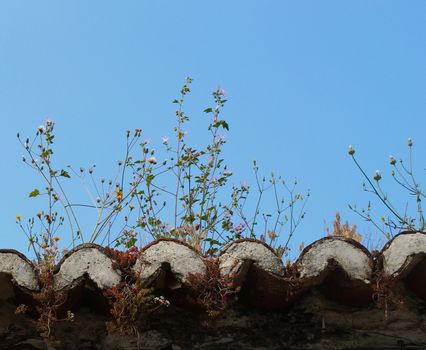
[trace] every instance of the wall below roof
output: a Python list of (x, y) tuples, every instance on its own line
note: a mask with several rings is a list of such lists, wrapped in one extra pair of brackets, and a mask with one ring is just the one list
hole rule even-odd
[[(284, 349), (423, 349), (426, 342), (424, 311), (406, 303), (403, 309), (389, 310), (386, 321), (384, 311), (370, 306), (360, 308), (341, 305), (323, 296), (321, 291), (314, 289), (304, 296), (289, 309), (280, 311), (257, 310), (244, 302), (239, 303), (219, 317), (211, 318), (206, 313), (184, 309), (173, 306), (159, 313), (152, 315), (138, 323), (140, 329), (139, 349)], [(108, 334), (104, 323), (110, 319), (108, 314), (92, 307), (89, 300), (84, 301), (76, 311), (74, 323), (66, 321), (56, 324), (53, 333), (55, 340), (50, 343), (40, 337), (31, 317), (14, 314), (16, 307), (11, 300), (0, 302), (0, 349), (43, 349), (47, 350), (62, 349), (99, 349), (138, 350), (138, 338), (129, 336), (122, 336), (116, 333)]]

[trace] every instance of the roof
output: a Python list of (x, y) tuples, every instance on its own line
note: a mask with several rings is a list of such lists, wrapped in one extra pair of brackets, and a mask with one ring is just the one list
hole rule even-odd
[[(311, 343), (306, 334), (298, 341), (294, 340), (283, 327), (299, 318), (306, 318), (303, 322), (299, 320), (294, 325), (301, 328), (300, 321), (312, 338), (312, 346), (320, 346), (325, 339), (330, 340), (335, 348), (356, 348), (360, 346), (380, 346), (376, 339), (382, 339), (387, 346), (423, 346), (426, 342), (423, 305), (426, 298), (426, 234), (419, 232), (405, 232), (397, 235), (385, 245), (380, 252), (371, 252), (358, 242), (341, 237), (326, 237), (312, 243), (303, 250), (295, 263), (285, 266), (272, 248), (260, 241), (252, 239), (242, 239), (231, 243), (224, 247), (217, 257), (206, 259), (185, 243), (172, 239), (159, 239), (144, 247), (130, 267), (139, 278), (144, 287), (151, 288), (164, 294), (177, 314), (172, 317), (176, 322), (191, 325), (186, 332), (193, 332), (198, 317), (205, 317), (202, 311), (203, 305), (197, 305), (198, 282), (205, 277), (212, 278), (212, 265), (217, 269), (217, 276), (227, 283), (222, 287), (232, 292), (232, 301), (228, 315), (222, 319), (225, 324), (237, 314), (242, 315), (251, 322), (259, 322), (266, 326), (268, 315), (275, 318), (277, 323), (267, 325), (266, 334), (280, 326), (280, 336), (275, 335), (277, 344), (298, 347)], [(120, 265), (106, 249), (95, 244), (82, 244), (69, 251), (55, 268), (53, 287), (57, 294), (67, 290), (66, 299), (63, 303), (65, 309), (78, 310), (80, 306), (86, 307), (87, 295), (96, 295), (96, 302), (90, 306), (103, 305), (108, 311), (108, 298), (103, 292), (118, 284), (129, 273), (120, 269)], [(10, 299), (16, 304), (37, 305), (34, 294), (40, 290), (40, 280), (33, 263), (22, 254), (13, 250), (0, 250), (0, 273), (10, 279), (11, 288), (0, 288), (0, 300)], [(327, 330), (340, 329), (345, 335), (350, 334), (350, 340), (336, 340), (337, 335), (327, 336)], [(161, 334), (162, 327), (154, 322), (148, 329)], [(224, 348), (239, 348), (236, 342), (224, 342)], [(274, 340), (270, 338), (264, 348), (274, 348)], [(213, 348), (221, 348), (215, 339), (211, 339)], [(175, 341), (178, 349), (189, 345)], [(252, 335), (259, 331), (256, 327), (250, 327)], [(284, 335), (291, 337), (286, 340), (281, 339)], [(253, 346), (253, 341), (243, 346)]]

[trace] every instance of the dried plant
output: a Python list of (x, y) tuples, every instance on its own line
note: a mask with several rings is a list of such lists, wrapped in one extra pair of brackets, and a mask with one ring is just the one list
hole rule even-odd
[(338, 236), (352, 239), (358, 242), (361, 242), (362, 238), (361, 234), (357, 232), (357, 227), (355, 224), (351, 226), (349, 224), (347, 220), (342, 226), (341, 221), (341, 217), (339, 212), (336, 212), (335, 218), (333, 222), (333, 231), (330, 232), (329, 228), (327, 226), (326, 228), (327, 236)]

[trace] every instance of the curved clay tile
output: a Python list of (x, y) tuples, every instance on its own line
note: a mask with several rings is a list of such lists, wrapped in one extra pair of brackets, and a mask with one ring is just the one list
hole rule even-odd
[(241, 270), (244, 262), (250, 262), (259, 269), (278, 276), (284, 276), (284, 267), (280, 258), (275, 253), (272, 248), (261, 241), (253, 239), (241, 239), (230, 243), (224, 247), (219, 256), (219, 264), (222, 275), (238, 274)]
[(331, 261), (332, 261), (345, 271), (350, 280), (359, 280), (369, 285), (372, 271), (372, 259), (370, 254), (367, 249), (355, 241), (339, 237), (325, 237), (308, 246), (304, 249), (296, 263), (301, 278), (310, 279), (320, 278), (327, 269)]
[(73, 249), (64, 256), (56, 268), (56, 272), (54, 276), (54, 287), (57, 291), (66, 287), (72, 288), (86, 275), (95, 283), (98, 288), (102, 289), (109, 288), (120, 282), (121, 277), (119, 272), (112, 268), (113, 261), (105, 253), (103, 248), (95, 244), (82, 244)]
[(189, 274), (205, 274), (206, 267), (200, 254), (191, 247), (185, 243), (177, 240), (162, 238), (151, 243), (142, 249), (141, 253), (132, 269), (138, 274), (145, 285), (151, 285), (156, 279), (158, 288), (164, 287), (164, 281), (158, 281), (166, 272), (166, 266), (169, 266), (174, 278), (179, 284), (173, 287), (178, 287), (182, 283), (186, 283)]
[(284, 276), (284, 267), (280, 259), (275, 253), (272, 248), (263, 242), (255, 239), (243, 238), (228, 244), (220, 253), (218, 258), (219, 262), (220, 273), (224, 276), (235, 276), (235, 280), (237, 285), (242, 283), (248, 270), (252, 265), (257, 269), (273, 275), (281, 277)]
[(296, 263), (297, 269), (300, 274), (300, 278), (305, 289), (316, 286), (329, 298), (332, 300), (354, 305), (368, 304), (373, 301), (373, 286), (371, 282), (374, 263), (371, 255), (365, 247), (353, 240), (340, 237), (325, 237), (308, 246), (304, 249)]
[(409, 272), (423, 259), (426, 254), (426, 234), (419, 232), (404, 232), (397, 235), (390, 241), (386, 244), (382, 251), (383, 261), (383, 271), (385, 275), (393, 277), (402, 277)]
[(233, 280), (233, 285), (237, 287), (241, 287), (241, 291), (239, 295), (240, 299), (245, 301), (257, 307), (272, 308), (282, 308), (289, 305), (295, 295), (291, 295), (289, 288), (290, 284), (284, 277), (285, 270), (281, 260), (270, 246), (266, 245), (264, 242), (253, 239), (242, 239), (230, 243), (222, 250), (218, 258), (220, 270), (222, 276), (231, 276)]
[(34, 291), (39, 290), (39, 284), (37, 276), (35, 272), (33, 264), (22, 254), (14, 250), (8, 249), (0, 249), (0, 273), (11, 275), (14, 281), (18, 286), (23, 287), (29, 290)]

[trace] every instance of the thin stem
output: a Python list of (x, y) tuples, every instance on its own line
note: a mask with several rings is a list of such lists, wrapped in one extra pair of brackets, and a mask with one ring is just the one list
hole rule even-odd
[(402, 222), (405, 223), (407, 222), (396, 212), (392, 209), (382, 197), (379, 193), (376, 188), (373, 184), (369, 178), (365, 173), (353, 155), (351, 155), (354, 161), (358, 168), (367, 180), (370, 185), (375, 193), (383, 204)]

